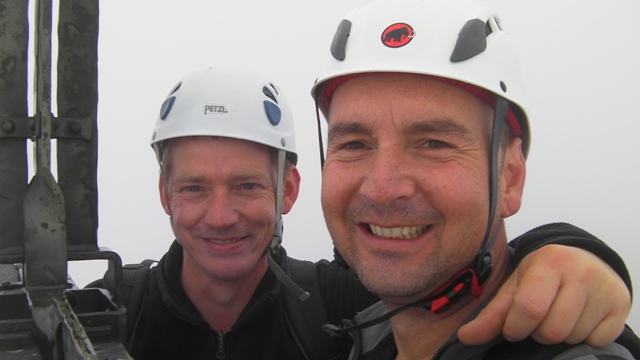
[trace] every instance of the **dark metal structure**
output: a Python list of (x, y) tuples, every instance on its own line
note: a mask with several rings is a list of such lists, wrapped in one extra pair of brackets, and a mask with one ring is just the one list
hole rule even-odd
[[(97, 235), (98, 218), (97, 159), (97, 114), (98, 88), (97, 53), (99, 0), (58, 0), (57, 59), (52, 59), (52, 0), (36, 0), (34, 5), (33, 44), (33, 115), (29, 115), (28, 105), (29, 51), (29, 2), (25, 0), (0, 0), (0, 359), (131, 359), (122, 344), (125, 337), (125, 311), (121, 301), (122, 264), (118, 254), (98, 246)], [(67, 275), (67, 261), (98, 260), (108, 261), (108, 270), (113, 281), (104, 289), (79, 289)], [(52, 115), (52, 63), (57, 65), (56, 94), (57, 116)], [(33, 177), (28, 180), (27, 146), (30, 142), (34, 144)], [(52, 172), (51, 164), (52, 145), (57, 151), (57, 181)]]

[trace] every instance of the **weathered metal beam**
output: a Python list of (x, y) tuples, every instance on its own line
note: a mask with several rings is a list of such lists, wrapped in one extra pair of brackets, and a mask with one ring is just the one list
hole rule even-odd
[[(122, 300), (122, 263), (117, 253), (97, 247), (97, 64), (98, 0), (60, 0), (58, 35), (57, 83), (58, 117), (51, 114), (52, 14), (52, 0), (36, 0), (35, 114), (28, 117), (26, 99), (28, 1), (0, 0), (0, 81), (0, 231), (0, 359), (131, 359), (123, 345), (126, 335), (126, 318)], [(67, 260), (109, 260), (108, 275), (103, 289), (77, 289), (67, 277)], [(26, 138), (35, 141), (35, 174), (27, 187), (26, 154)], [(51, 171), (51, 141), (54, 137), (57, 141), (58, 184)], [(21, 56), (19, 63), (24, 69), (15, 70), (16, 54)], [(16, 15), (7, 12), (7, 8), (20, 12)], [(5, 156), (20, 163), (5, 161)], [(9, 40), (11, 46), (3, 46)]]
[(67, 279), (67, 244), (64, 197), (51, 172), (51, 134), (52, 130), (51, 113), (51, 50), (52, 0), (38, 0), (36, 8), (37, 37), (35, 42), (36, 54), (36, 80), (35, 149), (36, 171), (29, 185), (25, 196), (24, 213), (25, 284), (27, 288), (46, 287), (65, 287)]
[[(27, 93), (28, 63), (27, 59), (28, 49), (28, 1), (0, 0), (0, 116), (7, 117), (20, 117), (22, 122), (28, 116)], [(0, 138), (0, 263), (11, 263), (16, 259), (23, 258), (23, 233), (24, 229), (23, 214), (23, 202), (27, 187), (27, 163), (26, 140), (22, 138)], [(6, 124), (2, 121), (0, 128), (11, 130), (11, 124)], [(13, 127), (18, 127), (25, 124), (17, 121)]]
[(64, 136), (58, 138), (57, 145), (58, 180), (65, 197), (68, 245), (70, 251), (79, 250), (98, 249), (97, 237), (98, 217), (97, 158), (98, 145), (97, 116), (98, 92), (98, 74), (97, 63), (99, 11), (99, 0), (65, 0), (60, 2), (58, 31), (59, 45), (57, 64), (58, 79), (57, 84), (57, 96), (58, 116), (74, 122), (62, 125), (68, 134), (85, 132), (91, 138), (83, 138)]

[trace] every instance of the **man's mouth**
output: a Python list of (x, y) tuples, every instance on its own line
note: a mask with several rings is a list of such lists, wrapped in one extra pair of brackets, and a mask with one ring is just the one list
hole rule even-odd
[(373, 224), (369, 224), (368, 226), (372, 234), (381, 237), (387, 238), (408, 239), (412, 239), (422, 234), (428, 230), (429, 226), (427, 225), (417, 226), (395, 227), (381, 227)]
[(207, 238), (206, 240), (213, 243), (218, 244), (224, 245), (225, 244), (230, 244), (236, 242), (240, 240), (240, 238), (228, 239), (221, 240), (223, 239), (217, 239)]

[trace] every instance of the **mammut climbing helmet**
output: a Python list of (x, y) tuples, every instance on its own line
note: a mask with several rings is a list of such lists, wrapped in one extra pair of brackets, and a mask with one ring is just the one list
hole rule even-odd
[(365, 6), (349, 13), (339, 25), (331, 44), (329, 64), (312, 88), (312, 95), (316, 99), (318, 108), (326, 115), (333, 91), (342, 83), (352, 77), (367, 73), (382, 72), (420, 74), (428, 75), (469, 91), (494, 107), (496, 94), (510, 102), (507, 120), (514, 135), (522, 137), (522, 148), (526, 157), (530, 143), (530, 133), (527, 112), (524, 105), (526, 101), (517, 58), (510, 40), (510, 34), (503, 29), (497, 16), (493, 11), (468, 0), (375, 0)]
[(173, 138), (191, 136), (215, 136), (237, 138), (266, 145), (277, 149), (286, 151), (288, 159), (295, 163), (297, 159), (293, 117), (287, 100), (279, 87), (267, 79), (257, 74), (239, 69), (224, 67), (210, 67), (189, 74), (174, 86), (162, 104), (153, 132), (151, 143), (160, 162), (162, 155), (162, 142)]

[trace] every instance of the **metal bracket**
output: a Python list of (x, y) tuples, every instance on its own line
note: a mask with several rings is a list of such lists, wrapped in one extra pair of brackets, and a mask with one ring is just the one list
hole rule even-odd
[[(51, 139), (80, 139), (91, 142), (93, 134), (92, 124), (94, 119), (88, 117), (78, 118), (56, 117), (52, 117), (53, 126)], [(33, 139), (35, 135), (35, 117), (12, 117), (0, 116), (0, 139), (5, 138), (14, 138)]]

